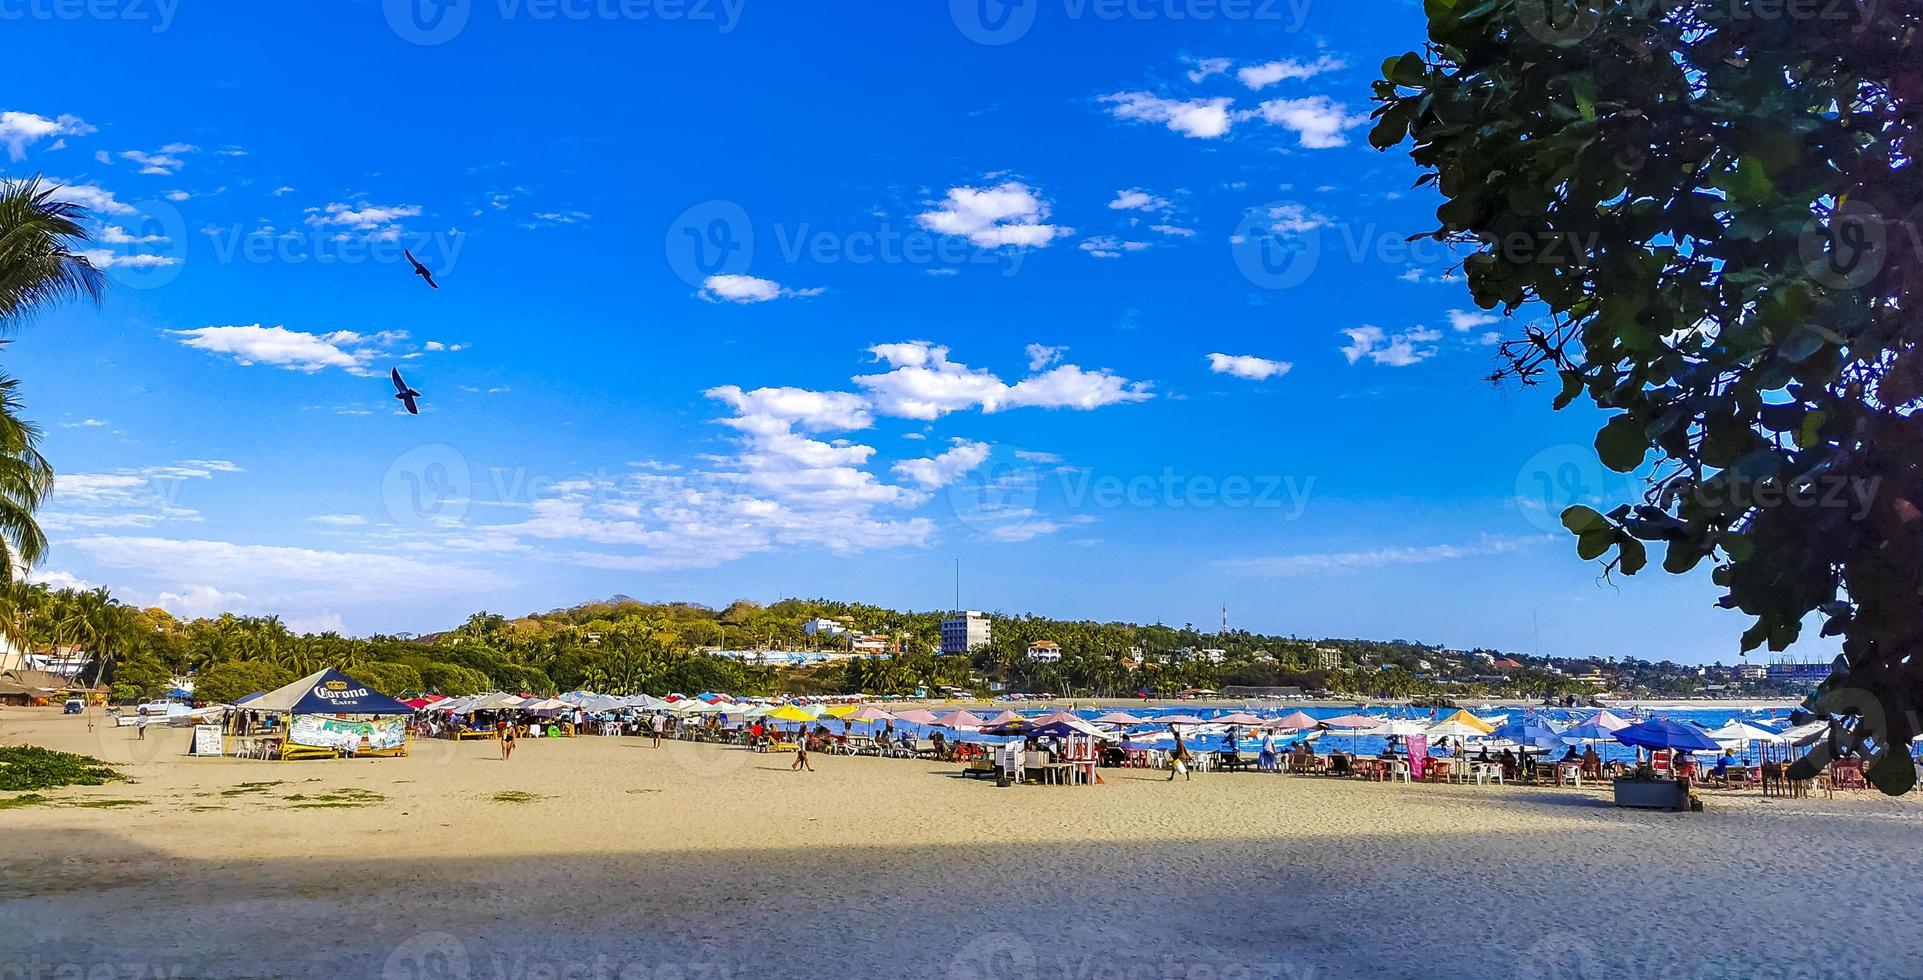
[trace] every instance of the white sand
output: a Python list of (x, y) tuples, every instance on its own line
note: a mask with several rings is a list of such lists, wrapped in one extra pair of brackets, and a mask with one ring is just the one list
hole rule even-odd
[[(185, 759), (186, 730), (97, 730), (52, 709), (0, 711), (0, 739), (94, 754), (126, 769), (137, 783), (52, 791), (57, 800), (138, 799), (145, 805), (101, 810), (60, 803), (0, 812), (0, 978), (78, 976), (104, 964), (118, 977), (370, 976), (406, 980), (753, 977), (1134, 978), (1541, 977), (1904, 977), (1922, 972), (1912, 948), (1923, 896), (1922, 801), (1862, 793), (1793, 801), (1711, 792), (1705, 815), (1616, 811), (1597, 791), (1392, 785), (1287, 776), (1208, 774), (1171, 786), (1153, 771), (1107, 771), (1104, 787), (996, 787), (928, 762), (817, 757), (815, 774), (788, 772), (789, 758), (633, 738), (529, 740), (504, 764), (492, 742), (419, 742), (413, 759), (286, 763)], [(347, 787), (386, 797), (359, 808), (300, 808), (286, 797), (326, 795)], [(494, 802), (503, 789), (542, 795), (534, 804)], [(223, 797), (248, 781), (279, 784)]]

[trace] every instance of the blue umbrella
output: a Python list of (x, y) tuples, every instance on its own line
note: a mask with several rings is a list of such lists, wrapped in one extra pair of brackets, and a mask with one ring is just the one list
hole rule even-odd
[(1709, 751), (1720, 751), (1721, 747), (1701, 730), (1693, 726), (1661, 718), (1653, 718), (1614, 732), (1614, 737), (1624, 744), (1641, 748), (1681, 750), (1686, 752)]
[(1518, 721), (1500, 727), (1491, 732), (1488, 738), (1512, 742), (1527, 747), (1545, 750), (1557, 749), (1567, 747), (1561, 734), (1543, 724), (1530, 720)]

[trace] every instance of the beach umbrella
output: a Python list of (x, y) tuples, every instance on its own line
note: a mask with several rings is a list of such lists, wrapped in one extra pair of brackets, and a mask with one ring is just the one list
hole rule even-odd
[(1710, 731), (1706, 735), (1724, 748), (1733, 749), (1755, 743), (1774, 745), (1786, 744), (1788, 740), (1783, 734), (1738, 720), (1733, 720), (1721, 727)]
[(1006, 724), (1012, 721), (1020, 721), (1022, 716), (1011, 710), (1005, 710), (993, 717), (984, 721), (982, 727), (986, 728)]
[(1235, 725), (1247, 727), (1260, 725), (1266, 720), (1258, 716), (1245, 712), (1237, 712), (1209, 719), (1210, 723), (1219, 724)]
[(1299, 710), (1264, 723), (1266, 727), (1282, 730), (1303, 730), (1316, 728), (1319, 723), (1316, 719)]
[(826, 707), (824, 713), (834, 718), (846, 720), (858, 711), (858, 706), (846, 704), (838, 704)]
[(1383, 723), (1383, 719), (1361, 714), (1349, 714), (1318, 721), (1319, 725), (1332, 729), (1350, 731), (1365, 731), (1375, 728)]
[(1149, 724), (1147, 720), (1122, 711), (1116, 711), (1104, 714), (1093, 720), (1097, 723), (1123, 726)]
[(1187, 714), (1178, 714), (1146, 719), (1149, 724), (1172, 725), (1199, 725), (1208, 724), (1206, 720), (1196, 716)]
[(924, 725), (936, 724), (936, 716), (925, 709), (917, 708), (895, 714), (895, 720)]
[(772, 720), (804, 724), (818, 720), (816, 716), (796, 705), (783, 705), (768, 712), (763, 716)]
[(859, 708), (851, 714), (846, 716), (845, 720), (868, 723), (882, 722), (894, 720), (896, 716), (876, 706), (868, 705)]
[(1430, 727), (1430, 733), (1460, 737), (1475, 737), (1479, 735), (1486, 735), (1493, 731), (1495, 726), (1472, 714), (1466, 709), (1459, 709)]
[(1686, 752), (1716, 751), (1721, 748), (1700, 729), (1693, 726), (1661, 718), (1654, 718), (1624, 728), (1614, 733), (1616, 740), (1626, 745), (1642, 748), (1677, 750)]
[(964, 710), (956, 710), (940, 716), (932, 723), (941, 727), (979, 729), (983, 726), (984, 720), (971, 712)]
[(1355, 753), (1357, 746), (1357, 735), (1382, 725), (1383, 719), (1359, 714), (1348, 714), (1320, 721), (1319, 725), (1332, 730), (1348, 731), (1351, 735), (1351, 753)]
[(1619, 717), (1607, 711), (1602, 711), (1597, 714), (1565, 730), (1560, 734), (1569, 739), (1612, 739), (1615, 732), (1632, 725), (1634, 722)]
[(1516, 743), (1520, 747), (1547, 750), (1566, 746), (1562, 734), (1542, 723), (1526, 719), (1522, 721), (1509, 723), (1495, 729), (1489, 733), (1489, 738)]
[(1412, 719), (1391, 719), (1366, 732), (1374, 736), (1391, 737), (1405, 737), (1413, 735), (1421, 735), (1429, 733), (1429, 728), (1420, 721)]

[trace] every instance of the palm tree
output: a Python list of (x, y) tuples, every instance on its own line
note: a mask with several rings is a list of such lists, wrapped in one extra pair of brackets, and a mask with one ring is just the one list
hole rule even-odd
[[(82, 253), (93, 242), (84, 224), (92, 218), (85, 208), (54, 198), (56, 188), (43, 185), (37, 177), (23, 180), (0, 180), (0, 331), (14, 329), (55, 302), (84, 296), (98, 302), (106, 284), (103, 274)], [(39, 430), (20, 418), (16, 380), (0, 373), (0, 587), (12, 582), (17, 570), (29, 567), (43, 555), (47, 542), (32, 515), (52, 488), (53, 470), (36, 448)]]

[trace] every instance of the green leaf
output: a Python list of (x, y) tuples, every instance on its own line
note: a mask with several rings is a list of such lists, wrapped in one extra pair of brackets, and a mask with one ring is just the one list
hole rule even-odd
[(1582, 533), (1578, 539), (1578, 555), (1585, 560), (1595, 560), (1607, 552), (1616, 542), (1612, 532), (1606, 529)]
[(1606, 530), (1609, 526), (1603, 515), (1592, 508), (1582, 505), (1572, 505), (1564, 510), (1561, 515), (1561, 524), (1571, 532), (1579, 535), (1597, 530)]
[(1619, 561), (1618, 568), (1624, 575), (1634, 575), (1646, 565), (1647, 561), (1646, 547), (1641, 542), (1630, 537), (1619, 541)]
[(1577, 109), (1582, 119), (1595, 120), (1596, 82), (1594, 75), (1588, 72), (1573, 74), (1569, 80), (1572, 94), (1576, 102)]
[(1595, 447), (1603, 464), (1616, 472), (1632, 472), (1640, 466), (1649, 447), (1648, 441), (1642, 427), (1632, 416), (1625, 414), (1611, 418), (1598, 433), (1595, 439)]
[(1816, 410), (1808, 413), (1804, 418), (1802, 424), (1796, 433), (1795, 442), (1799, 449), (1807, 449), (1816, 445), (1822, 440), (1821, 427), (1827, 420), (1827, 414), (1821, 410)]
[(1552, 410), (1561, 410), (1569, 405), (1582, 392), (1584, 380), (1580, 372), (1573, 370), (1563, 370), (1559, 372), (1563, 386), (1561, 391), (1552, 403)]
[(1805, 327), (1798, 327), (1790, 332), (1777, 349), (1780, 356), (1793, 363), (1801, 363), (1824, 347), (1829, 341), (1819, 333)]
[(1384, 77), (1400, 85), (1413, 88), (1423, 87), (1428, 78), (1428, 68), (1422, 59), (1412, 51), (1397, 58), (1384, 62)]
[(1666, 550), (1663, 567), (1666, 572), (1673, 574), (1683, 574), (1694, 568), (1704, 556), (1702, 552), (1688, 542), (1681, 540), (1676, 540), (1669, 543)]

